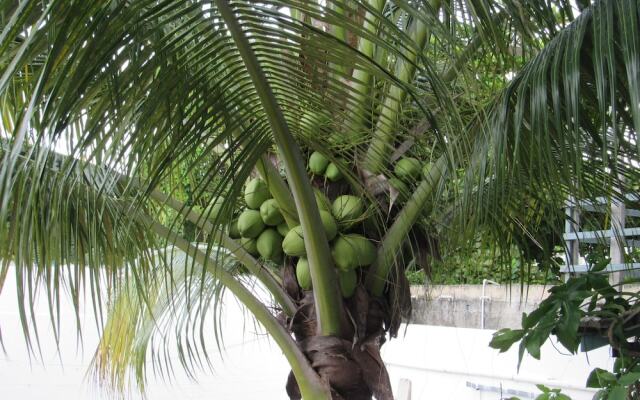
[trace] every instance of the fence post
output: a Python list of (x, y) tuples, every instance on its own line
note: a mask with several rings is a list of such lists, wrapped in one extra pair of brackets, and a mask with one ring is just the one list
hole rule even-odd
[(397, 400), (411, 400), (411, 381), (408, 379), (403, 378), (399, 380), (398, 394), (396, 397)]
[[(569, 233), (577, 234), (580, 230), (580, 214), (578, 201), (574, 198), (570, 197), (567, 202), (565, 212), (566, 216), (565, 225), (565, 234), (571, 234)], [(566, 256), (565, 265), (570, 266), (578, 265), (580, 256), (579, 249), (579, 240), (575, 239), (566, 241)], [(571, 267), (564, 277), (566, 282), (570, 275)]]
[[(626, 207), (623, 201), (619, 201), (614, 199), (611, 204), (611, 227), (610, 250), (610, 264), (624, 264), (625, 244), (624, 231), (625, 227)], [(624, 274), (623, 270), (611, 274), (611, 284), (617, 284), (622, 283)]]

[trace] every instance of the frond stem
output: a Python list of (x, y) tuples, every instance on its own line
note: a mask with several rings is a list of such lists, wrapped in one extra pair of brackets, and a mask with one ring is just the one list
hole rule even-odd
[(340, 335), (346, 320), (336, 272), (330, 254), (328, 242), (324, 231), (315, 228), (322, 225), (312, 188), (306, 174), (306, 170), (300, 150), (291, 133), (286, 121), (259, 61), (233, 10), (227, 0), (215, 0), (216, 5), (230, 32), (255, 87), (269, 121), (279, 153), (283, 161), (300, 220), (311, 273), (319, 333), (323, 335)]
[(367, 275), (366, 282), (367, 289), (375, 296), (382, 296), (390, 272), (395, 262), (397, 254), (409, 231), (417, 219), (435, 188), (443, 173), (447, 165), (447, 158), (443, 154), (429, 171), (427, 177), (420, 183), (395, 220), (383, 238), (378, 250), (376, 261), (371, 266)]

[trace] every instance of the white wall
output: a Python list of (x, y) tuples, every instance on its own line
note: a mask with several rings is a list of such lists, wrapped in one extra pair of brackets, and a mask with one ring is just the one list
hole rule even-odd
[[(76, 342), (74, 314), (69, 302), (62, 305), (62, 339), (60, 345), (60, 356), (57, 355), (55, 342), (50, 332), (46, 299), (40, 299), (37, 316), (41, 338), (42, 361), (29, 362), (27, 350), (20, 325), (14, 285), (10, 273), (0, 297), (0, 327), (7, 355), (0, 353), (0, 400), (90, 400), (115, 398), (107, 393), (101, 392), (89, 377), (85, 376), (98, 340), (97, 331), (93, 322), (93, 311), (89, 308), (82, 310), (84, 349), (78, 347)], [(225, 298), (223, 322), (226, 332), (225, 338), (226, 351), (222, 354), (217, 351), (214, 338), (210, 337), (208, 349), (215, 372), (204, 371), (198, 375), (198, 382), (191, 381), (176, 362), (176, 376), (173, 382), (164, 382), (159, 379), (151, 381), (147, 392), (149, 400), (187, 400), (266, 399), (283, 400), (288, 399), (283, 388), (289, 371), (286, 361), (277, 347), (263, 332), (257, 330), (251, 319), (244, 319), (244, 312), (230, 295)], [(131, 397), (137, 399), (142, 396), (136, 395)]]
[[(611, 363), (607, 349), (589, 353), (590, 366), (585, 355), (571, 356), (560, 355), (549, 343), (543, 349), (541, 362), (529, 358), (525, 359), (520, 373), (516, 374), (517, 355), (515, 350), (501, 355), (487, 347), (492, 331), (419, 325), (410, 325), (400, 333), (401, 337), (388, 342), (383, 348), (384, 359), (388, 363), (394, 389), (400, 378), (411, 378), (414, 400), (423, 399), (501, 399), (500, 393), (475, 390), (467, 387), (467, 382), (477, 385), (491, 386), (537, 393), (533, 382), (555, 387), (570, 387), (574, 390), (562, 390), (577, 400), (591, 398), (592, 392), (581, 389), (590, 370), (596, 366), (609, 367)], [(0, 299), (0, 327), (8, 355), (0, 355), (0, 400), (85, 400), (111, 397), (101, 393), (85, 376), (97, 339), (90, 308), (83, 311), (84, 329), (84, 351), (76, 345), (74, 317), (68, 304), (63, 305), (61, 355), (56, 355), (56, 347), (48, 328), (48, 314), (45, 301), (40, 301), (37, 318), (40, 322), (43, 362), (35, 361), (30, 365), (21, 331), (15, 298), (15, 287), (12, 283), (10, 273)], [(173, 385), (153, 380), (149, 387), (148, 398), (152, 400), (199, 399), (286, 399), (284, 385), (289, 369), (278, 348), (262, 335), (256, 337), (254, 325), (250, 321), (246, 323), (235, 301), (228, 297), (225, 309), (226, 352), (221, 355), (217, 353), (212, 337), (209, 350), (213, 355), (214, 373), (204, 372), (198, 376), (199, 383), (192, 382), (179, 371)]]
[[(413, 400), (439, 399), (460, 399), (479, 400), (509, 398), (515, 395), (525, 399), (527, 393), (540, 394), (535, 383), (541, 383), (554, 388), (563, 388), (562, 392), (568, 394), (575, 400), (591, 399), (595, 391), (583, 389), (589, 372), (595, 367), (610, 368), (614, 360), (609, 357), (609, 350), (604, 348), (588, 353), (588, 357), (583, 353), (572, 356), (559, 353), (549, 341), (542, 348), (542, 356), (540, 361), (526, 355), (518, 374), (517, 370), (517, 346), (508, 352), (501, 354), (487, 346), (494, 331), (474, 329), (419, 325), (409, 325), (398, 340), (393, 340), (383, 346), (383, 357), (388, 366), (395, 388), (400, 378), (409, 378), (412, 382)], [(467, 385), (484, 386), (483, 390), (475, 390)], [(497, 392), (501, 386), (503, 390), (503, 395)], [(507, 393), (510, 390), (524, 393)], [(557, 344), (558, 350), (563, 348)]]

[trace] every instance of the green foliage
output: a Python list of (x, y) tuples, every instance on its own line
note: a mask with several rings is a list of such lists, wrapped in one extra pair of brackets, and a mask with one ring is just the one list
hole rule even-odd
[(562, 394), (560, 389), (551, 389), (541, 384), (536, 385), (536, 387), (543, 392), (535, 398), (538, 400), (572, 400), (568, 395)]
[[(565, 283), (552, 287), (548, 297), (530, 314), (522, 314), (522, 330), (502, 329), (495, 333), (490, 346), (504, 352), (520, 341), (519, 350), (520, 363), (525, 351), (535, 358), (540, 358), (540, 348), (551, 335), (555, 336), (560, 343), (572, 353), (577, 353), (580, 343), (585, 347), (610, 344), (619, 355), (615, 362), (613, 373), (596, 367), (588, 377), (586, 386), (600, 389), (593, 399), (622, 399), (633, 398), (640, 394), (640, 357), (634, 348), (635, 340), (631, 340), (639, 333), (632, 318), (638, 313), (637, 294), (620, 291), (609, 283), (608, 276), (600, 272), (609, 263), (605, 257), (599, 264), (593, 265), (587, 273), (571, 278)], [(580, 328), (585, 316), (600, 324), (591, 328)], [(543, 390), (543, 398), (556, 398), (553, 391)]]
[(427, 277), (423, 269), (418, 270), (410, 269), (406, 271), (406, 275), (410, 285), (423, 285), (427, 282)]
[(638, 385), (640, 378), (640, 368), (636, 365), (630, 370), (623, 372), (612, 373), (602, 369), (596, 368), (592, 371), (587, 380), (586, 386), (590, 388), (597, 388), (601, 389), (594, 396), (594, 400), (626, 400), (630, 398), (636, 398), (640, 393)]
[[(99, 285), (132, 279), (141, 300), (155, 295), (145, 276), (150, 249), (196, 240), (233, 249), (238, 243), (223, 236), (227, 221), (243, 211), (227, 231), (256, 256), (264, 223), (239, 205), (245, 183), (258, 163), (276, 158), (287, 179), (262, 171), (265, 181), (253, 179), (244, 187), (246, 207), (256, 210), (278, 189), (296, 201), (279, 202), (308, 233), (306, 250), (299, 227), (287, 232), (282, 248), (295, 256), (307, 254), (313, 275), (320, 332), (336, 334), (343, 308), (326, 238), (336, 231), (310, 205), (314, 199), (303, 156), (315, 149), (336, 163), (308, 166), (326, 175), (323, 183), (332, 199), (347, 192), (363, 203), (343, 215), (343, 205), (331, 208), (342, 230), (365, 230), (363, 254), (335, 257), (350, 271), (369, 262), (367, 287), (375, 297), (386, 292), (389, 270), (417, 224), (433, 238), (456, 237), (442, 244), (444, 259), (431, 264), (433, 282), (475, 283), (487, 278), (503, 282), (545, 282), (554, 278), (553, 251), (564, 216), (560, 209), (569, 195), (580, 198), (615, 197), (637, 186), (638, 144), (634, 137), (640, 129), (638, 62), (638, 7), (634, 1), (598, 1), (576, 16), (571, 1), (488, 1), (432, 2), (349, 2), (350, 12), (336, 12), (335, 1), (210, 1), (191, 1), (81, 2), (28, 0), (2, 3), (0, 46), (2, 114), (0, 180), (0, 256), (14, 262), (20, 287), (32, 291), (31, 280), (47, 284), (51, 311), (58, 291), (70, 289), (77, 301), (84, 282), (66, 279), (77, 265), (88, 269), (87, 279)], [(622, 322), (636, 303), (610, 292), (596, 277), (559, 286), (541, 312), (524, 316), (522, 333), (501, 333), (494, 344), (502, 349), (521, 335), (524, 349), (535, 355), (550, 333), (575, 350), (577, 325), (583, 315), (602, 315), (613, 320), (615, 344), (624, 352), (629, 333)], [(222, 289), (201, 278), (209, 272), (242, 300), (279, 341), (303, 390), (316, 374), (300, 374), (308, 359), (291, 357), (297, 348), (283, 327), (236, 277), (207, 269), (209, 250), (197, 260), (204, 267), (186, 279), (201, 298), (178, 302), (204, 315)], [(413, 161), (396, 173), (417, 182), (386, 181), (397, 159)], [(208, 358), (188, 339), (185, 364)], [(32, 314), (33, 296), (25, 296), (19, 311), (25, 327)], [(462, 247), (478, 233), (492, 243), (468, 252)], [(241, 261), (266, 283), (267, 269), (255, 268), (255, 259), (240, 254)], [(207, 226), (187, 216), (200, 208), (214, 217)], [(268, 210), (265, 220), (274, 226), (281, 221)], [(69, 158), (58, 158), (55, 148), (68, 148)], [(411, 243), (418, 258), (425, 258), (420, 243)], [(424, 179), (417, 179), (414, 166), (423, 165)], [(135, 328), (121, 332), (132, 344)], [(158, 200), (156, 190), (174, 196)], [(394, 200), (390, 184), (402, 193)], [(376, 229), (362, 229), (363, 218)], [(105, 349), (121, 348), (115, 343), (105, 343)], [(268, 287), (277, 298), (278, 286)], [(137, 378), (145, 371), (136, 364)], [(91, 286), (93, 296), (103, 288)], [(594, 261), (593, 273), (603, 265)], [(323, 223), (327, 235), (316, 229)], [(286, 242), (293, 231), (299, 236)]]
[(553, 284), (559, 282), (559, 269), (558, 264), (552, 264), (553, 260), (547, 260), (546, 264), (539, 264), (537, 260), (527, 260), (514, 245), (510, 251), (506, 253), (495, 244), (477, 241), (473, 247), (460, 247), (448, 248), (447, 242), (443, 244), (443, 252), (442, 259), (433, 261), (429, 282), (433, 284), (481, 284), (484, 278), (500, 283)]
[[(564, 347), (573, 353), (577, 352), (581, 336), (578, 331), (581, 319), (588, 313), (595, 312), (595, 305), (598, 300), (605, 300), (601, 309), (605, 310), (618, 303), (614, 296), (617, 292), (608, 284), (607, 275), (586, 274), (582, 276), (570, 278), (566, 283), (552, 287), (549, 296), (541, 302), (537, 309), (529, 314), (523, 313), (522, 320), (522, 330), (516, 330), (504, 329), (497, 332), (489, 346), (505, 351), (516, 342), (520, 341), (520, 363), (525, 350), (535, 358), (540, 359), (540, 348), (552, 333)], [(590, 306), (586, 312), (583, 307), (587, 302)]]

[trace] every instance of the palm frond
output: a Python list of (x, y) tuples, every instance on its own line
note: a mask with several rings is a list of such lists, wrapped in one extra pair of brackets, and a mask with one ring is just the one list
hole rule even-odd
[[(640, 111), (638, 79), (640, 55), (638, 44), (638, 3), (633, 1), (600, 1), (587, 8), (552, 40), (513, 80), (493, 108), (491, 121), (479, 135), (472, 163), (478, 173), (465, 184), (466, 191), (465, 204), (477, 223), (488, 222), (498, 237), (521, 237), (525, 240), (541, 240), (535, 229), (543, 222), (558, 229), (563, 226), (564, 214), (541, 214), (550, 203), (561, 209), (570, 198), (593, 200), (601, 195), (613, 200), (623, 200), (624, 194), (634, 193), (638, 178), (638, 148), (637, 136)], [(523, 231), (523, 226), (529, 226), (529, 231)]]
[[(123, 196), (113, 175), (94, 167), (91, 175), (79, 168), (70, 170), (63, 166), (64, 160), (51, 156), (46, 160), (39, 161), (21, 153), (17, 158), (20, 167), (11, 177), (12, 189), (4, 198), (8, 203), (0, 229), (1, 244), (0, 255), (3, 261), (0, 273), (3, 283), (10, 268), (15, 268), (15, 277), (19, 300), (19, 310), (27, 343), (31, 346), (31, 334), (38, 336), (34, 307), (36, 294), (41, 292), (47, 297), (54, 335), (57, 340), (60, 328), (59, 313), (60, 297), (68, 290), (77, 315), (87, 288), (91, 297), (97, 321), (101, 321), (105, 292), (99, 289), (106, 285), (118, 289), (118, 277), (124, 274), (140, 284), (146, 280), (145, 269), (149, 249), (153, 247), (154, 239), (149, 235), (147, 227), (134, 217), (140, 211)], [(1, 149), (0, 156), (6, 156), (6, 150)]]
[[(193, 259), (182, 251), (171, 246), (154, 252), (156, 265), (152, 267), (151, 278), (146, 289), (146, 298), (141, 298), (139, 289), (132, 283), (125, 289), (121, 291), (110, 306), (109, 315), (94, 358), (91, 370), (98, 382), (118, 393), (125, 393), (136, 387), (144, 393), (148, 370), (146, 363), (153, 364), (153, 371), (163, 378), (172, 378), (175, 349), (181, 354), (177, 361), (192, 376), (198, 369), (210, 367), (205, 337), (213, 337), (220, 350), (223, 339), (221, 331), (219, 310), (214, 313), (213, 324), (205, 334), (205, 324), (211, 323), (208, 317), (211, 305), (220, 302), (224, 292), (224, 286), (210, 274), (204, 273), (201, 265), (194, 263)], [(221, 248), (216, 259), (217, 267), (231, 272), (238, 267), (237, 261)], [(190, 280), (194, 276), (206, 276), (201, 285), (194, 285)], [(172, 265), (169, 270), (165, 265)]]

